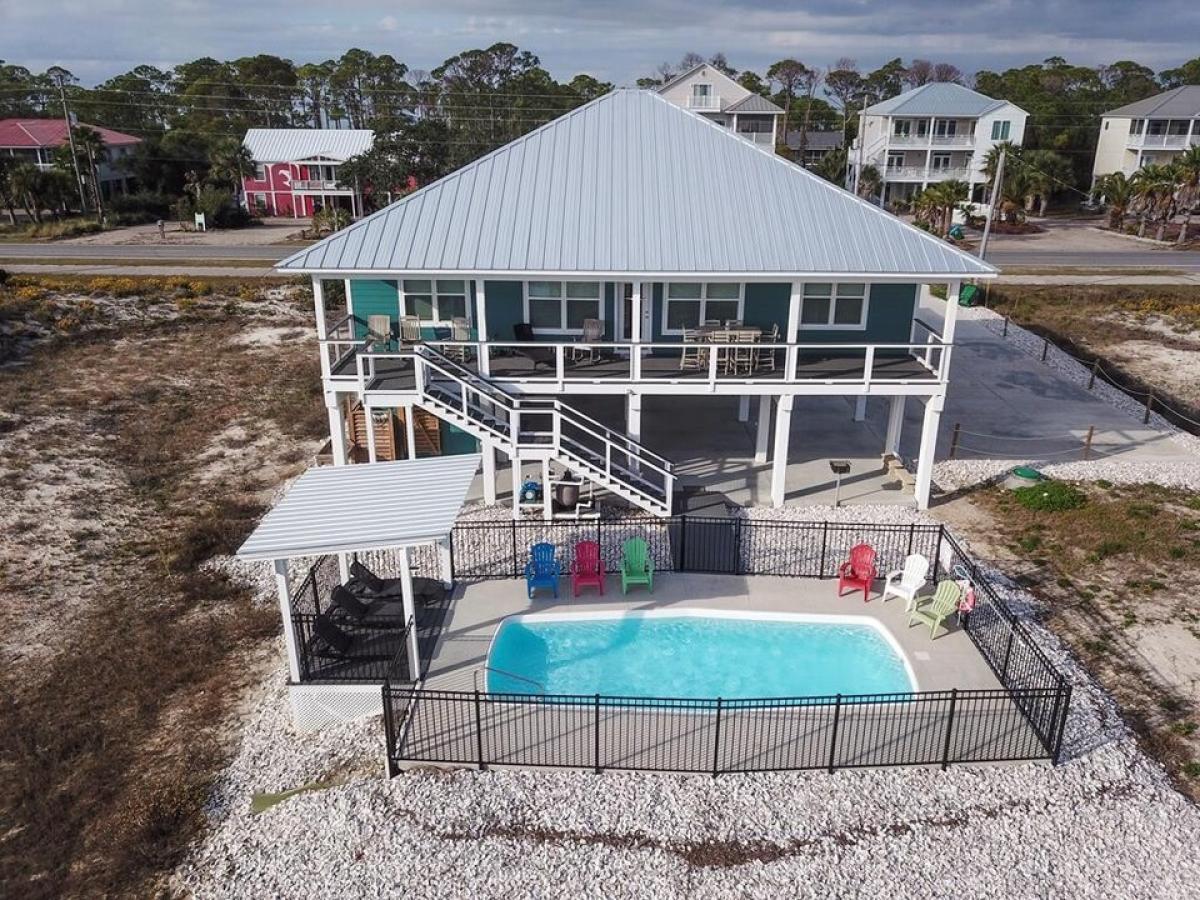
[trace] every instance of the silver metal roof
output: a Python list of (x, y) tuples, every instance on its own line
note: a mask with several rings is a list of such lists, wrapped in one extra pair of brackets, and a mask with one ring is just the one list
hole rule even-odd
[(315, 467), (301, 475), (267, 514), (237, 553), (243, 559), (281, 559), (312, 555), (424, 544), (442, 539), (450, 533), (481, 461), (480, 454), (470, 454), (367, 464)]
[(724, 113), (763, 113), (782, 114), (784, 110), (771, 101), (757, 94), (751, 94), (725, 108)]
[(1186, 85), (1156, 95), (1152, 97), (1131, 103), (1105, 113), (1105, 116), (1174, 118), (1184, 119), (1200, 117), (1200, 85)]
[(374, 141), (374, 131), (362, 129), (274, 129), (256, 128), (248, 130), (243, 142), (254, 161), (263, 163), (296, 161), (322, 157), (338, 161), (345, 161), (370, 149)]
[(975, 91), (954, 83), (933, 81), (868, 107), (864, 112), (869, 115), (946, 116), (977, 117), (1005, 105), (1007, 101), (993, 99)]
[(648, 91), (619, 89), (576, 109), (277, 264), (280, 271), (345, 274), (466, 273), (504, 277), (552, 273), (614, 276), (695, 274), (756, 276), (813, 274), (954, 277), (995, 274), (993, 268), (801, 168)]
[[(841, 130), (810, 130), (805, 134), (807, 150), (826, 150), (839, 149), (843, 146), (845, 136)], [(786, 143), (789, 148), (795, 150), (800, 148), (801, 130), (794, 130), (787, 133)]]

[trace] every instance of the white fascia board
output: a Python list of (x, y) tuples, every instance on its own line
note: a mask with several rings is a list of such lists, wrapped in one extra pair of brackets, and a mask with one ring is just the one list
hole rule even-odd
[(470, 279), (475, 278), (497, 281), (554, 280), (657, 281), (726, 281), (774, 283), (794, 281), (839, 280), (872, 283), (937, 283), (956, 280), (991, 279), (999, 277), (999, 270), (985, 262), (989, 272), (899, 273), (828, 272), (791, 273), (670, 272), (635, 273), (631, 272), (581, 271), (564, 272), (560, 271), (529, 272), (462, 270), (394, 270), (364, 269), (274, 268), (279, 275), (310, 275), (326, 280), (361, 277), (380, 279), (410, 278), (424, 276)]

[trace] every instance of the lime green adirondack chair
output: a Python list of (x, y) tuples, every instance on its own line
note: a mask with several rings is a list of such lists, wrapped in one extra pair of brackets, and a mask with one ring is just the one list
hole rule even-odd
[(630, 585), (645, 584), (652, 594), (654, 567), (647, 543), (642, 538), (632, 538), (624, 542), (621, 569), (622, 593), (626, 593)]
[(938, 584), (933, 596), (924, 600), (919, 600), (917, 606), (910, 612), (909, 627), (915, 622), (921, 622), (930, 625), (931, 640), (935, 638), (936, 632), (946, 618), (954, 614), (963, 595), (962, 587), (954, 580), (943, 580)]

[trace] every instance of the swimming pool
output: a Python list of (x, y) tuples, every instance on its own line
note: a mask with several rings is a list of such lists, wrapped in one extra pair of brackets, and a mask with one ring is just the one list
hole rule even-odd
[(506, 619), (496, 632), (488, 656), (487, 689), (493, 693), (531, 693), (684, 698), (762, 698), (905, 692), (919, 689), (910, 665), (892, 636), (877, 622), (856, 617), (704, 610), (663, 610), (653, 611), (522, 614)]

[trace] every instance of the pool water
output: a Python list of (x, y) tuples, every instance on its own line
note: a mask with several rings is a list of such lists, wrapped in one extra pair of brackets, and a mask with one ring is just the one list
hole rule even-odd
[(702, 611), (685, 614), (673, 611), (663, 614), (652, 612), (521, 615), (505, 620), (496, 633), (488, 657), (487, 688), (492, 693), (535, 693), (678, 698), (759, 698), (902, 692), (918, 689), (904, 656), (880, 625), (834, 617), (730, 614)]

